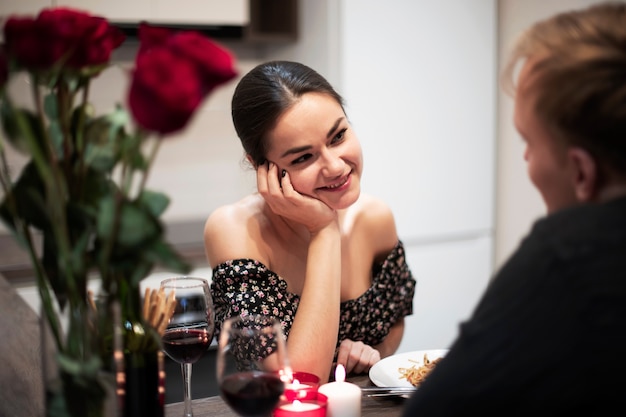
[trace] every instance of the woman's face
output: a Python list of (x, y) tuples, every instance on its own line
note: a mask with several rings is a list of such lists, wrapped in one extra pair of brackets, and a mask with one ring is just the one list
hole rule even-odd
[(300, 193), (321, 200), (334, 209), (342, 209), (348, 207), (358, 199), (360, 192), (360, 181), (363, 163), (360, 144), (349, 123), (340, 104), (329, 95), (318, 93), (306, 93), (278, 118), (275, 128), (269, 132), (267, 159), (277, 165), (280, 171), (287, 170), (294, 189)]

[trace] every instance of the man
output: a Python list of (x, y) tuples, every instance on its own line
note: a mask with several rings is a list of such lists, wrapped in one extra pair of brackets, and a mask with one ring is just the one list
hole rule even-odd
[(525, 157), (530, 179), (543, 197), (548, 214), (537, 222), (517, 250), (497, 274), (468, 321), (461, 325), (460, 332), (447, 354), (406, 404), (404, 416), (491, 416), (570, 415), (581, 412), (589, 415), (624, 414), (626, 410), (626, 239), (626, 3), (607, 3), (586, 9), (564, 13), (536, 24), (519, 37), (504, 75), (510, 80), (515, 100), (515, 125), (526, 144)]

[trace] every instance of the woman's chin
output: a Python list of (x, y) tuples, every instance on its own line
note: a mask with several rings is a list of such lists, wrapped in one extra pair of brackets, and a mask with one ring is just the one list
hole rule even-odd
[(360, 189), (355, 192), (351, 191), (350, 193), (344, 194), (337, 199), (327, 198), (323, 200), (328, 206), (335, 210), (342, 210), (347, 208), (351, 206), (358, 201), (360, 194)]

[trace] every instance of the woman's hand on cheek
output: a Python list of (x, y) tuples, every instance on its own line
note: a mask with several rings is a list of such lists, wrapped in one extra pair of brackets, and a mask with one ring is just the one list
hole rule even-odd
[(277, 164), (271, 163), (260, 165), (257, 170), (257, 185), (259, 193), (262, 195), (270, 207), (275, 213), (302, 224), (312, 233), (319, 231), (329, 224), (337, 219), (337, 212), (321, 201), (315, 198), (300, 193), (294, 189), (288, 173), (284, 171), (284, 176), (279, 173)]

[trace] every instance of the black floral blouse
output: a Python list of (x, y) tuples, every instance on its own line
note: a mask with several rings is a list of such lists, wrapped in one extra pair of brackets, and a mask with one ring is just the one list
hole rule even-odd
[[(413, 314), (413, 299), (416, 283), (406, 262), (403, 244), (400, 240), (383, 262), (374, 267), (372, 285), (358, 298), (341, 303), (339, 332), (337, 346), (343, 339), (350, 339), (374, 346), (382, 342), (389, 332), (390, 328), (402, 317)], [(262, 263), (252, 259), (236, 259), (219, 264), (214, 268), (211, 286), (216, 319), (216, 335), (218, 339), (222, 322), (229, 317), (242, 314), (253, 314), (272, 315), (281, 321), (283, 332), (288, 336), (300, 302), (300, 296), (287, 291), (287, 283)]]

